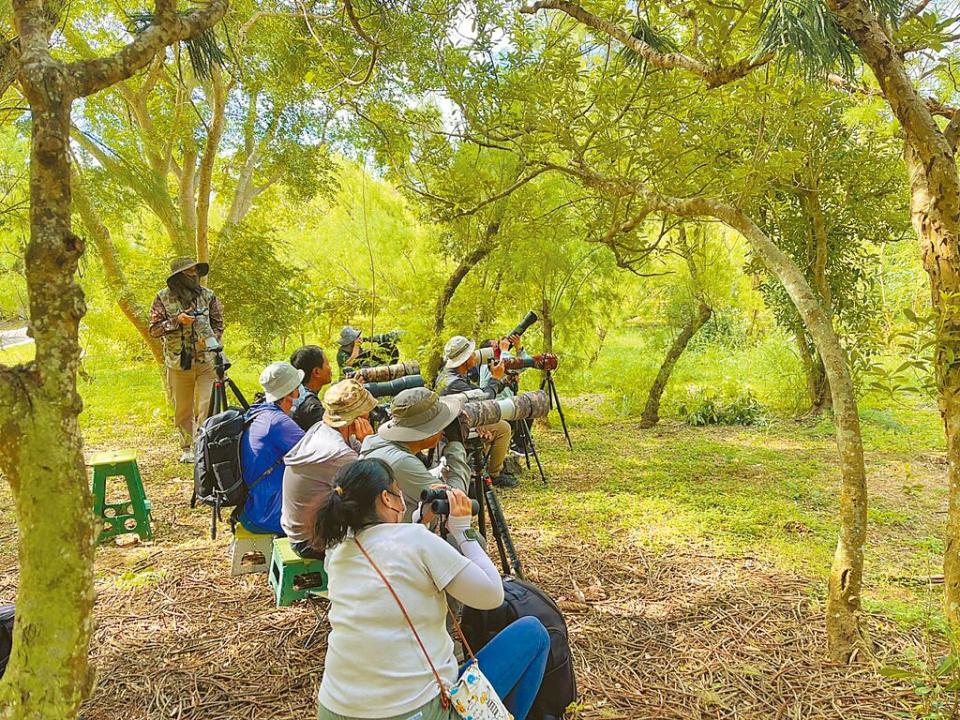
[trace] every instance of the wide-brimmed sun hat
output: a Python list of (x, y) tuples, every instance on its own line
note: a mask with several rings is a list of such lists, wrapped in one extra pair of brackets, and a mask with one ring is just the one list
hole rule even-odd
[(332, 385), (324, 394), (322, 401), (325, 410), (323, 421), (332, 428), (338, 428), (347, 426), (357, 418), (366, 414), (378, 404), (376, 398), (355, 379), (347, 379)]
[(477, 344), (463, 336), (458, 335), (451, 338), (446, 344), (444, 348), (444, 356), (446, 360), (445, 366), (449, 369), (456, 368), (463, 364), (474, 352)]
[(299, 387), (304, 377), (303, 371), (295, 368), (287, 361), (278, 361), (267, 366), (261, 374), (259, 380), (264, 390), (267, 402), (277, 402), (291, 393)]
[(361, 332), (351, 326), (345, 326), (341, 331), (340, 336), (337, 342), (340, 347), (346, 347), (352, 344), (361, 336)]
[(183, 256), (172, 260), (170, 266), (170, 273), (167, 278), (168, 283), (176, 274), (191, 268), (196, 268), (198, 275), (202, 277), (208, 275), (209, 271), (209, 264), (204, 262), (197, 262), (194, 258)]
[(463, 400), (459, 396), (440, 397), (434, 392), (426, 388), (412, 388), (401, 392), (395, 397), (391, 406), (392, 418), (380, 426), (378, 434), (386, 440), (405, 442), (423, 440), (432, 436), (441, 431), (459, 415)]

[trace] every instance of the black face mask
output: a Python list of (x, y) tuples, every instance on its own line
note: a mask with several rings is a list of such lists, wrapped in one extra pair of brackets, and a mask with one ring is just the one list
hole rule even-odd
[(167, 281), (168, 286), (184, 308), (193, 305), (196, 299), (200, 295), (201, 289), (199, 277), (189, 277), (181, 271)]

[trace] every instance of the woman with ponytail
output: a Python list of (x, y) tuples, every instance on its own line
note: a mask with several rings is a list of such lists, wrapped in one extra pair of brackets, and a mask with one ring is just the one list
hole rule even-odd
[[(451, 687), (460, 675), (451, 638), (446, 629), (447, 595), (476, 609), (497, 609), (504, 600), (501, 576), (477, 541), (479, 536), (471, 527), (471, 501), (461, 490), (447, 490), (451, 510), (445, 526), (460, 552), (420, 523), (402, 523), (407, 506), (388, 464), (369, 458), (344, 467), (334, 480), (334, 491), (317, 516), (314, 544), (326, 546), (331, 629), (319, 697), (319, 720), (454, 720), (458, 715), (444, 703), (439, 686)], [(516, 720), (524, 720), (538, 692), (551, 645), (547, 632), (538, 619), (526, 616), (507, 627), (476, 654), (480, 667)]]

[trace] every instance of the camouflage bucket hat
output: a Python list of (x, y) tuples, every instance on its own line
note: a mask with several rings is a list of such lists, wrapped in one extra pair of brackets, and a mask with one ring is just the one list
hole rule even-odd
[(322, 400), (325, 410), (323, 421), (332, 428), (338, 428), (347, 426), (357, 418), (367, 413), (376, 406), (377, 401), (359, 382), (353, 379), (347, 379), (331, 386), (325, 393)]

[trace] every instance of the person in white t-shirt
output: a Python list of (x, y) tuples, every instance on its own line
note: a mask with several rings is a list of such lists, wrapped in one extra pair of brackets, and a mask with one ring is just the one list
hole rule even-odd
[[(326, 546), (331, 629), (319, 697), (319, 720), (389, 719), (394, 720), (446, 720), (458, 717), (452, 708), (443, 708), (436, 673), (447, 688), (456, 682), (459, 672), (453, 642), (446, 628), (447, 594), (476, 609), (498, 609), (504, 598), (501, 577), (477, 541), (478, 535), (471, 527), (471, 501), (461, 490), (447, 490), (451, 509), (446, 526), (459, 551), (421, 524), (403, 523), (406, 506), (389, 464), (375, 458), (356, 462), (342, 469), (334, 480), (334, 491), (317, 516), (315, 541)], [(549, 635), (539, 619), (526, 616), (508, 626), (476, 654), (481, 669), (516, 720), (524, 720), (540, 688), (550, 648)]]

